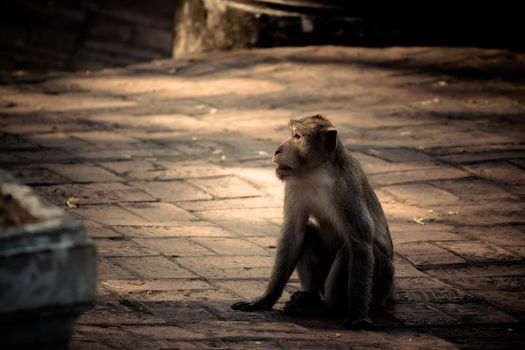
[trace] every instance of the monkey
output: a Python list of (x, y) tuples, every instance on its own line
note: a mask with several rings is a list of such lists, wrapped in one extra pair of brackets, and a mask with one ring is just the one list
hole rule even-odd
[(252, 302), (237, 302), (230, 306), (235, 310), (252, 311), (271, 309), (280, 297), (292, 273), (296, 268), (302, 290), (294, 293), (284, 307), (284, 314), (295, 316), (329, 316), (334, 315), (345, 317), (344, 327), (353, 329), (375, 330), (376, 328), (369, 315), (370, 310), (383, 307), (393, 298), (394, 284), (393, 244), (383, 210), (359, 163), (346, 149), (331, 122), (321, 114), (289, 121), (290, 137), (277, 147), (272, 159), (276, 166), (276, 176), (284, 182), (284, 216), (274, 264), (268, 285), (263, 295)]

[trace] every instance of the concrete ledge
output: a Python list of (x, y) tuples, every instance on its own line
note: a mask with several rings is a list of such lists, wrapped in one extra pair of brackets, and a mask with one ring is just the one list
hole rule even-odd
[(4, 330), (8, 329), (7, 344), (11, 346), (57, 343), (67, 343), (77, 316), (91, 305), (95, 296), (96, 266), (96, 250), (92, 241), (88, 238), (82, 225), (74, 220), (61, 210), (42, 200), (28, 187), (17, 182), (12, 176), (0, 170), (0, 188), (3, 195), (7, 195), (17, 202), (34, 218), (33, 222), (16, 226), (2, 227), (0, 237), (0, 314), (0, 326)]

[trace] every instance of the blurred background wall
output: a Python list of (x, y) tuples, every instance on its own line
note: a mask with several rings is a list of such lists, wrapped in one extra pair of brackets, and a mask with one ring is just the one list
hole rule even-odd
[(467, 46), (507, 48), (522, 51), (525, 45), (521, 35), (525, 32), (521, 13), (518, 9), (491, 4), (483, 9), (481, 4), (467, 12), (430, 2), (418, 8), (405, 9), (377, 8), (374, 14), (360, 12), (354, 2), (340, 0), (89, 0), (0, 0), (0, 70), (74, 70), (118, 66), (172, 56), (178, 57), (194, 53), (250, 47), (261, 47), (330, 44), (364, 46), (420, 45)]

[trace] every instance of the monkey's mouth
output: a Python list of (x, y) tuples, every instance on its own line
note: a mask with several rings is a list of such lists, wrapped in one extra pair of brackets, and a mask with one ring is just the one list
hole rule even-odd
[(290, 171), (294, 169), (293, 168), (289, 166), (283, 165), (278, 165), (277, 167), (277, 171), (278, 170)]
[(281, 180), (283, 180), (287, 177), (291, 175), (292, 175), (293, 168), (289, 166), (283, 165), (278, 165), (275, 171), (276, 172), (276, 176)]

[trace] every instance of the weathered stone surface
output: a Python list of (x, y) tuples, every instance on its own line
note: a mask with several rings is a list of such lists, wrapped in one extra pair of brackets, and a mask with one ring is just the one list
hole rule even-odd
[(4, 171), (0, 170), (0, 192), (2, 199), (9, 198), (18, 204), (17, 214), (13, 212), (6, 206), (2, 208), (2, 215), (22, 215), (22, 209), (28, 218), (17, 220), (2, 220), (0, 228), (0, 298), (2, 302), (0, 306), (0, 321), (5, 334), (3, 341), (6, 347), (20, 346), (33, 347), (42, 344), (53, 346), (60, 346), (67, 343), (73, 331), (73, 325), (80, 312), (89, 308), (95, 297), (96, 269), (96, 252), (95, 245), (87, 236), (84, 228), (61, 210), (40, 199), (29, 187), (20, 184)]
[[(523, 54), (497, 50), (442, 48), (346, 48), (325, 46), (216, 53), (190, 60), (160, 61), (120, 69), (40, 77), (21, 77), (23, 84), (5, 82), (0, 87), (0, 131), (10, 136), (0, 142), (0, 161), (51, 200), (64, 207), (68, 196), (80, 198), (80, 207), (65, 210), (85, 223), (87, 232), (99, 244), (97, 306), (76, 329), (72, 345), (82, 348), (310, 348), (519, 348), (523, 342), (523, 304), (525, 243), (522, 170), (523, 112), (522, 76)], [(283, 184), (275, 177), (271, 157), (274, 148), (290, 134), (286, 124), (290, 118), (324, 112), (338, 128), (338, 133), (368, 174), (386, 213), (394, 243), (397, 286), (393, 304), (372, 316), (381, 329), (376, 333), (345, 330), (341, 325), (344, 319), (298, 318), (283, 316), (281, 310), (289, 295), (301, 288), (295, 273), (273, 312), (241, 313), (230, 309), (231, 302), (256, 298), (265, 287), (271, 270), (282, 220)]]

